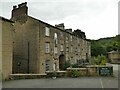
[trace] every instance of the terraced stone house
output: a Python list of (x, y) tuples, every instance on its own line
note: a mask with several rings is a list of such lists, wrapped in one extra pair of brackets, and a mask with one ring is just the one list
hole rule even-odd
[(37, 19), (28, 15), (28, 9), (26, 1), (25, 3), (22, 3), (17, 6), (13, 6), (12, 15), (11, 20), (15, 22), (14, 25), (15, 31), (13, 42), (13, 62), (12, 73), (27, 73), (42, 74), (46, 72), (47, 71), (60, 71), (64, 70), (65, 62), (68, 62), (72, 64), (77, 64), (75, 63), (81, 64), (85, 62), (89, 62), (89, 60), (91, 56), (91, 47), (90, 42), (86, 40), (86, 38), (85, 33), (79, 30), (76, 30), (72, 31), (72, 29), (65, 29), (64, 23), (63, 23), (53, 26), (47, 23)]

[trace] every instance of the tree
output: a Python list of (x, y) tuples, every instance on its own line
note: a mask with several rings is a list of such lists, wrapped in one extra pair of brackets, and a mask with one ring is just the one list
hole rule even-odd
[(99, 65), (105, 65), (107, 62), (107, 60), (105, 56), (104, 55), (100, 55), (97, 57), (99, 61)]
[(107, 62), (107, 58), (103, 55), (99, 55), (96, 57), (92, 57), (91, 60), (91, 64), (94, 65), (105, 65)]

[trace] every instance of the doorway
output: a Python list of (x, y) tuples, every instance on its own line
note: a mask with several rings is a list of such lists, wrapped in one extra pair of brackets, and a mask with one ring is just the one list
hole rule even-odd
[(64, 55), (60, 55), (59, 58), (59, 68), (60, 70), (64, 70), (65, 68), (65, 56)]

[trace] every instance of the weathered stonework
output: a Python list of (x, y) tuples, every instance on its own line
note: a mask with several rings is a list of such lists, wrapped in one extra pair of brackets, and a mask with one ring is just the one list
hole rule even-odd
[(107, 53), (107, 57), (109, 62), (112, 63), (120, 64), (120, 51), (112, 51)]
[[(84, 62), (89, 61), (89, 60), (91, 56), (90, 46), (90, 42), (89, 42), (85, 39), (85, 35), (84, 35), (81, 37), (77, 36), (77, 34), (72, 32), (72, 29), (65, 29), (64, 25), (63, 23), (58, 25), (53, 26), (40, 20), (34, 18), (27, 15), (27, 8), (26, 4), (28, 3), (22, 3), (20, 7), (16, 8), (15, 6), (12, 11), (12, 16), (11, 21), (12, 19), (15, 23), (14, 26), (15, 30), (14, 39), (14, 45), (13, 51), (14, 49), (13, 56), (14, 54), (13, 65), (13, 73), (39, 73), (44, 74), (46, 71), (47, 66), (49, 70), (50, 71), (59, 70), (63, 70), (63, 67), (66, 61), (68, 61), (72, 64), (80, 63), (81, 64)], [(46, 27), (50, 30), (49, 32), (49, 36), (46, 36)], [(46, 52), (46, 43), (49, 47), (47, 54)], [(57, 37), (56, 39), (54, 38)], [(63, 47), (63, 51), (62, 49)]]
[[(0, 23), (3, 25), (0, 25), (1, 31), (2, 35), (1, 33), (2, 39), (0, 38), (1, 39), (0, 42), (0, 49), (1, 47), (0, 51), (0, 55), (3, 55), (1, 56), (0, 57), (0, 62), (2, 62), (2, 79), (5, 80), (3, 79), (8, 79), (10, 74), (12, 74), (12, 66), (13, 52), (13, 35), (14, 31), (13, 22), (9, 20), (2, 17), (0, 17)], [(1, 75), (1, 71), (0, 73)]]

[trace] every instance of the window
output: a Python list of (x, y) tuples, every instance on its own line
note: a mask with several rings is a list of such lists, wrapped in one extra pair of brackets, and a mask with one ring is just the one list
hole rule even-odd
[(77, 39), (77, 43), (81, 42), (80, 41), (78, 37)]
[(46, 71), (49, 71), (50, 69), (50, 60), (46, 60)]
[(66, 43), (68, 43), (68, 37), (66, 37)]
[(60, 32), (61, 37), (63, 37), (63, 32)]
[(56, 69), (56, 63), (54, 63), (53, 66), (53, 71), (57, 70)]
[(61, 47), (61, 51), (64, 51), (64, 48), (62, 44)]
[(57, 54), (57, 47), (54, 47), (54, 54)]
[(69, 47), (69, 45), (70, 44), (66, 43), (66, 47)]
[(45, 49), (46, 53), (50, 53), (50, 43), (46, 43), (45, 45)]
[(78, 52), (80, 52), (80, 46), (78, 49)]
[(76, 46), (75, 51), (76, 53), (78, 50)]
[(70, 36), (71, 40), (72, 42), (72, 36)]
[(66, 54), (66, 61), (70, 60), (69, 59), (68, 54)]
[(73, 46), (71, 46), (71, 52), (73, 52)]
[(67, 46), (66, 51), (69, 52), (69, 48)]
[(68, 36), (67, 35), (66, 40), (68, 40)]
[(54, 37), (57, 38), (57, 33), (56, 34), (55, 32)]
[(55, 47), (58, 43), (57, 32), (56, 34), (55, 32), (54, 37), (54, 41)]
[(78, 60), (76, 60), (78, 65), (80, 65), (81, 61), (80, 63), (80, 60), (76, 59)]
[(46, 36), (50, 36), (50, 29), (47, 27), (45, 27), (45, 34)]

